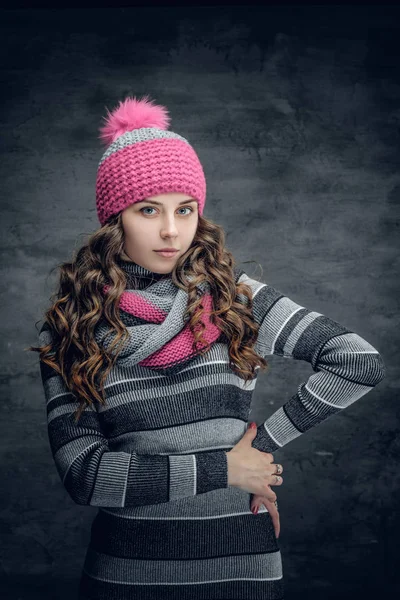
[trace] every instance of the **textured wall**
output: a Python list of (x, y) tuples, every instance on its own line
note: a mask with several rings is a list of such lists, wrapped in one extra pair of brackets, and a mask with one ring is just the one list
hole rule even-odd
[[(95, 509), (75, 505), (61, 485), (48, 447), (45, 408), (36, 355), (22, 349), (37, 342), (35, 324), (42, 317), (54, 288), (54, 265), (71, 257), (73, 251), (99, 226), (95, 212), (94, 188), (97, 165), (103, 151), (97, 138), (101, 117), (124, 96), (147, 94), (170, 109), (171, 129), (190, 139), (205, 168), (208, 186), (205, 214), (225, 228), (228, 246), (238, 261), (255, 260), (254, 265), (244, 265), (248, 273), (260, 277), (302, 305), (331, 317), (364, 337), (382, 353), (388, 371), (383, 383), (358, 402), (273, 455), (284, 467), (284, 484), (276, 490), (281, 514), (281, 546), (288, 599), (348, 598), (376, 589), (375, 597), (391, 597), (399, 590), (398, 559), (399, 436), (398, 381), (400, 172), (399, 168), (400, 84), (397, 7), (274, 7), (259, 8), (123, 8), (87, 10), (13, 10), (1, 13), (1, 228), (2, 320), (0, 384), (3, 416), (1, 423), (0, 596), (8, 600), (73, 599)], [(272, 357), (269, 371), (260, 375), (251, 417), (259, 423), (294, 393), (297, 385), (312, 373), (310, 365)]]

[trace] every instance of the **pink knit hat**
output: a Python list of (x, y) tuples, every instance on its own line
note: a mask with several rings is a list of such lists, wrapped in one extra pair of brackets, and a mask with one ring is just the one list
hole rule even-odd
[(105, 125), (100, 128), (100, 139), (106, 144), (107, 148), (99, 163), (96, 182), (96, 204), (99, 221), (103, 226), (109, 218), (136, 202), (161, 193), (174, 192), (187, 194), (198, 200), (198, 213), (203, 214), (206, 196), (206, 182), (203, 168), (195, 151), (185, 138), (168, 130), (170, 119), (166, 107), (153, 104), (147, 95), (142, 100), (127, 97), (124, 101), (120, 101), (119, 106), (110, 113), (107, 108), (108, 116)]

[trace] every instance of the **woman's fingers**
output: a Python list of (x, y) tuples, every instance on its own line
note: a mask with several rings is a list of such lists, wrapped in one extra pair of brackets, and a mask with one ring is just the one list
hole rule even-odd
[(276, 538), (279, 538), (280, 530), (280, 519), (279, 512), (274, 502), (271, 502), (266, 499), (264, 499), (263, 503), (264, 505), (267, 509), (270, 514), (274, 526), (275, 534)]
[(266, 496), (254, 494), (251, 501), (251, 507), (252, 513), (257, 507), (257, 511), (261, 505), (264, 504), (270, 514), (273, 524), (275, 532), (276, 537), (278, 538), (280, 533), (280, 518), (278, 509), (275, 505), (274, 501), (269, 500)]
[[(256, 515), (262, 503), (270, 514), (274, 529), (276, 538), (279, 538), (280, 532), (280, 519), (279, 512), (275, 503), (277, 496), (270, 487), (272, 485), (283, 485), (283, 477), (279, 473), (283, 473), (283, 465), (271, 463), (275, 470), (270, 476), (270, 482), (267, 487), (266, 493), (261, 495), (257, 494), (253, 495), (251, 503), (251, 509)], [(273, 458), (271, 454), (272, 462)]]
[(274, 474), (270, 475), (271, 481), (269, 484), (270, 485), (280, 485), (283, 483), (283, 479), (281, 476)]

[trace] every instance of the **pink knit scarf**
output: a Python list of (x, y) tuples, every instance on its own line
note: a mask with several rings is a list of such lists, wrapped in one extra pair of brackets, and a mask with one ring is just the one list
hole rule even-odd
[[(120, 317), (129, 331), (129, 338), (116, 360), (119, 366), (128, 367), (138, 364), (143, 367), (168, 373), (172, 373), (186, 365), (192, 360), (206, 347), (217, 341), (221, 334), (219, 328), (211, 322), (210, 315), (213, 309), (213, 300), (208, 282), (204, 281), (197, 287), (202, 293), (202, 305), (204, 309), (201, 319), (205, 325), (203, 336), (207, 343), (198, 343), (197, 349), (193, 351), (194, 336), (188, 327), (188, 318), (182, 318), (187, 305), (188, 293), (174, 285), (170, 277), (160, 278), (160, 274), (155, 274), (135, 263), (124, 261), (121, 265), (129, 277), (128, 286), (135, 285), (135, 278), (149, 280), (151, 284), (143, 289), (128, 287), (122, 294), (119, 301)], [(96, 340), (108, 348), (115, 336), (109, 326), (103, 322), (97, 327)], [(235, 269), (236, 280), (243, 271)], [(103, 290), (105, 295), (111, 286), (105, 286)], [(105, 335), (112, 335), (111, 339), (105, 340)], [(155, 275), (157, 279), (151, 283), (151, 277)]]

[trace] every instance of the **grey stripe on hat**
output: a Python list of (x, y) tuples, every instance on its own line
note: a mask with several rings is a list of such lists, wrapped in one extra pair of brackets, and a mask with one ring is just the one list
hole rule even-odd
[(168, 131), (156, 128), (140, 128), (125, 133), (118, 137), (107, 149), (103, 155), (98, 165), (98, 167), (112, 154), (129, 146), (139, 142), (161, 139), (178, 139), (185, 142), (190, 145), (187, 139), (171, 131)]

